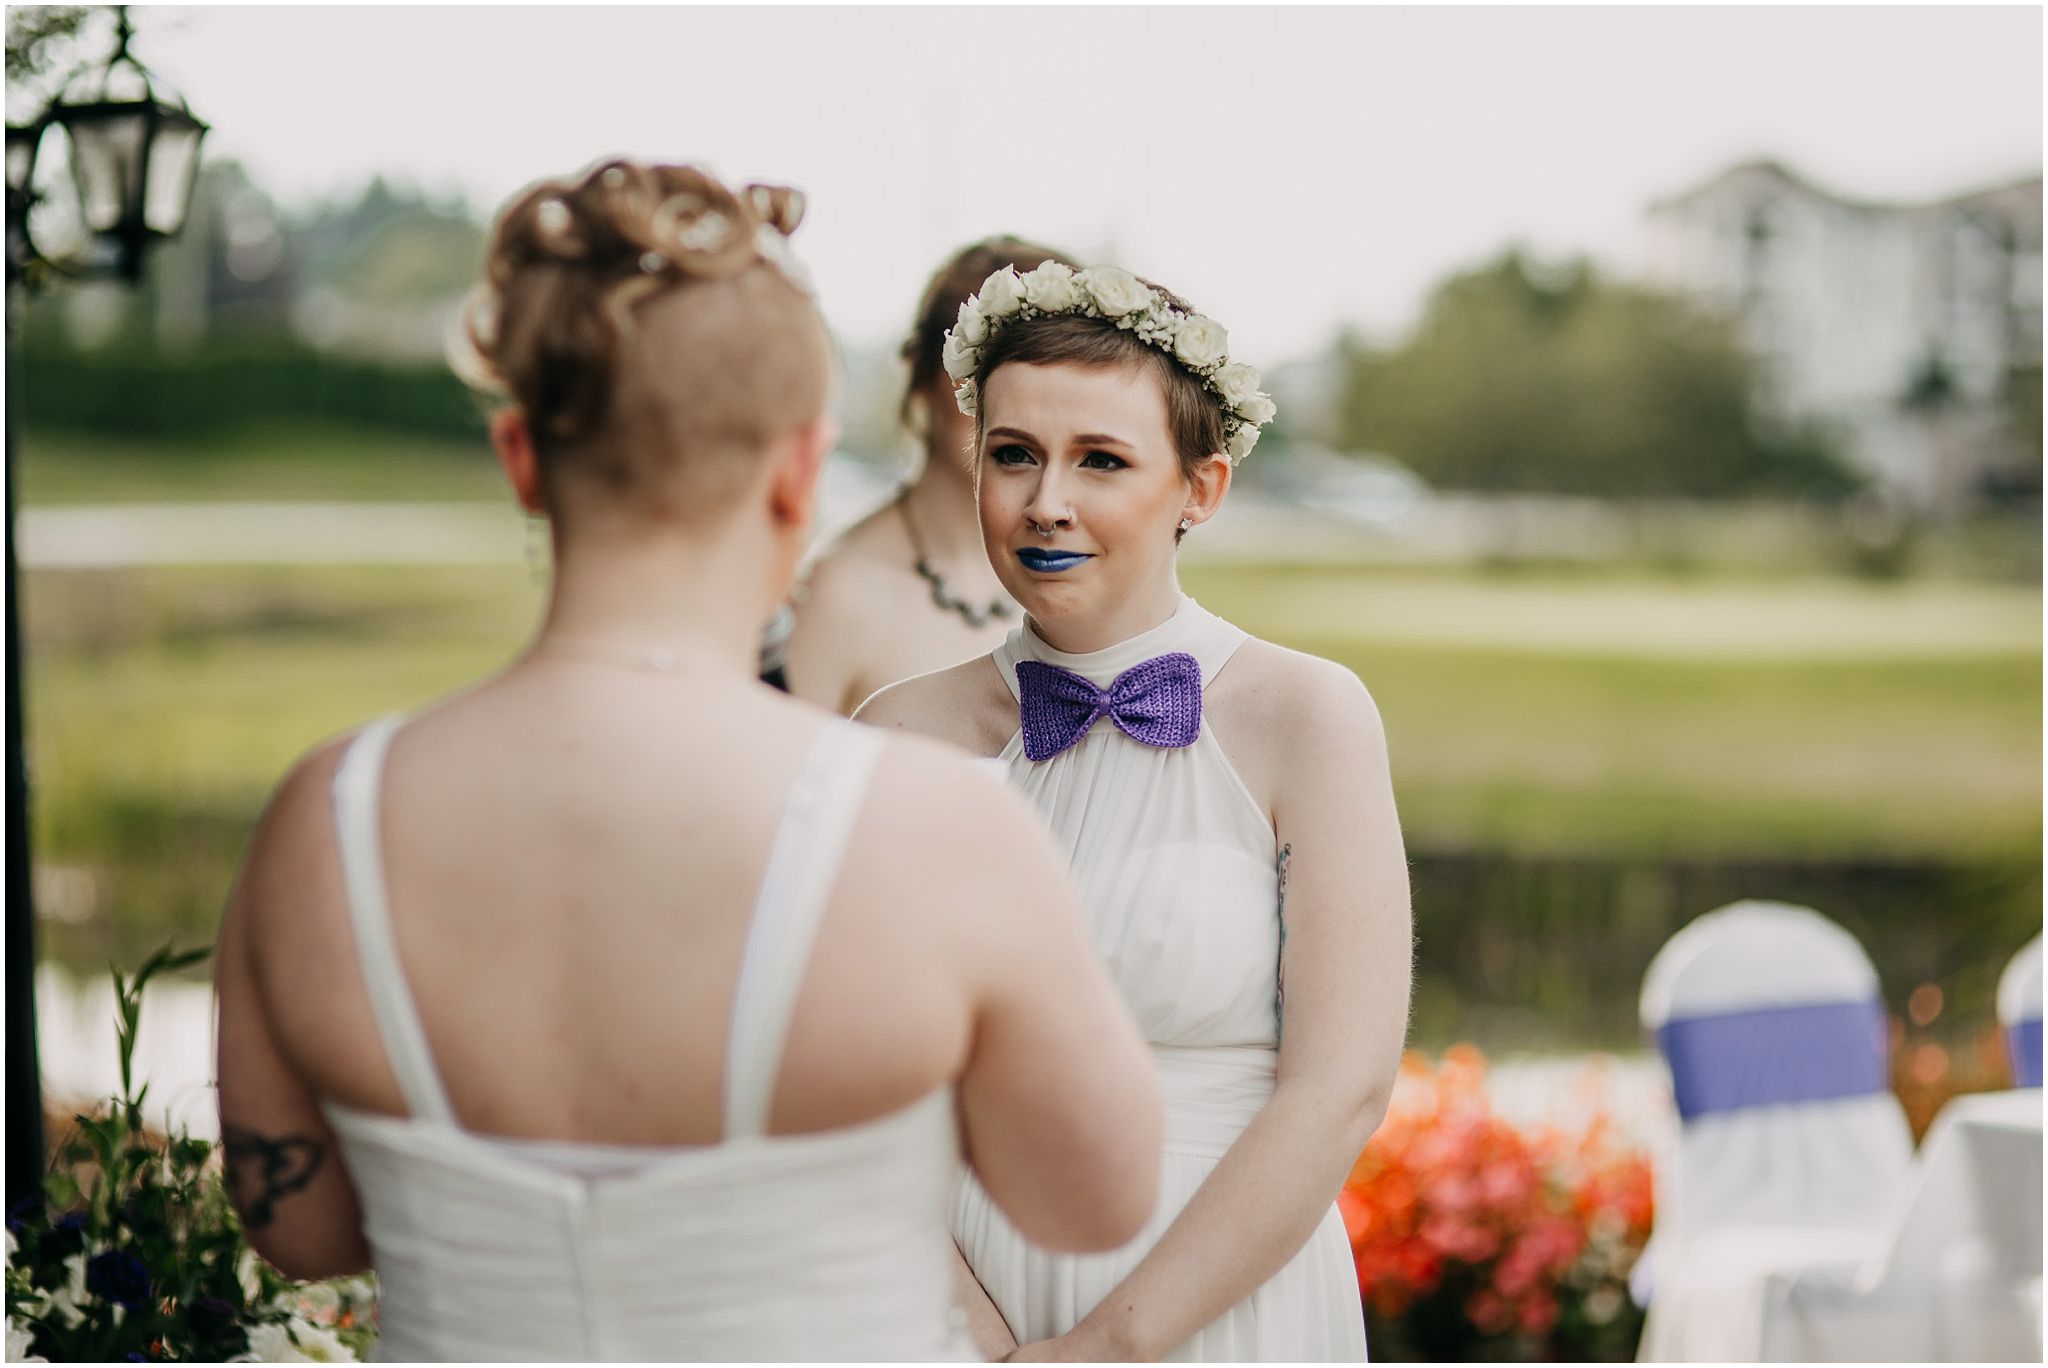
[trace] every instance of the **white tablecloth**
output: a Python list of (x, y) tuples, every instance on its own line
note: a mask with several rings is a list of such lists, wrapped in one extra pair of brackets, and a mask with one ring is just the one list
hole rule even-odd
[(2041, 1361), (2042, 1092), (2023, 1091), (1959, 1096), (1938, 1117), (1916, 1161), (1912, 1186), (1899, 1197), (1896, 1218), (1879, 1228), (1847, 1232), (1753, 1226), (1721, 1229), (1663, 1251), (1640, 1353), (1643, 1361)]

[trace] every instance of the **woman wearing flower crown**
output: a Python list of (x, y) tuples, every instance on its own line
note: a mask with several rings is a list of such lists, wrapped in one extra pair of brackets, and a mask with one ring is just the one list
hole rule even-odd
[(992, 572), (981, 546), (973, 483), (973, 421), (959, 412), (943, 361), (944, 340), (961, 306), (988, 275), (1007, 266), (1026, 272), (1052, 259), (1075, 264), (1051, 249), (1009, 237), (995, 237), (963, 247), (936, 271), (925, 288), (911, 332), (900, 352), (910, 371), (897, 411), (904, 426), (919, 437), (923, 450), (921, 467), (888, 503), (851, 526), (818, 556), (800, 583), (770, 651), (768, 677), (798, 695), (844, 715), (887, 684), (980, 655), (1000, 643), (1018, 617), (1017, 606)]
[(1000, 762), (1047, 819), (1077, 881), (1096, 945), (1150, 1042), (1168, 1108), (1160, 1207), (1139, 1237), (1110, 1255), (1066, 1257), (1034, 1247), (969, 1179), (954, 1206), (954, 1238), (1027, 1359), (1323, 1360), (1364, 1356), (1360, 1294), (1335, 1196), (1391, 1094), (1405, 1028), (1410, 976), (1409, 892), (1380, 719), (1357, 678), (1341, 666), (1251, 638), (1180, 593), (1175, 570), (1177, 540), (1213, 517), (1273, 408), (1251, 367), (1229, 361), (1223, 327), (1123, 270), (1050, 265), (994, 274), (961, 311), (945, 351), (962, 410), (976, 417), (980, 526), (997, 574), (1029, 616), (993, 654), (883, 690), (859, 718), (937, 736)]
[(504, 398), (491, 437), (520, 504), (549, 518), (557, 565), (531, 648), (496, 675), (408, 717), (388, 716), (307, 756), (282, 784), (255, 836), (218, 940), (219, 1103), (230, 1187), (254, 1247), (292, 1277), (376, 1268), (381, 1296), (379, 1353), (388, 1360), (957, 1358), (946, 1209), (963, 1138), (976, 1171), (1018, 1219), (1067, 1249), (1111, 1247), (1137, 1231), (1156, 1195), (1158, 1104), (1141, 1040), (1090, 951), (1058, 858), (1027, 805), (956, 755), (857, 726), (757, 684), (757, 634), (794, 576), (830, 431), (831, 344), (784, 244), (801, 211), (792, 191), (728, 188), (695, 168), (616, 162), (530, 188), (500, 214), (468, 327), (470, 373)]

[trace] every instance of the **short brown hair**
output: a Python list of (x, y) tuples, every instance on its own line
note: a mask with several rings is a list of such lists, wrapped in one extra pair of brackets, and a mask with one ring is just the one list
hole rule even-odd
[(955, 324), (961, 304), (976, 293), (989, 276), (1009, 266), (1023, 273), (1051, 260), (1078, 269), (1079, 263), (1057, 250), (1010, 236), (995, 236), (960, 249), (934, 273), (922, 294), (912, 331), (900, 348), (900, 356), (910, 364), (910, 371), (898, 410), (899, 418), (907, 428), (910, 424), (914, 397), (929, 386), (941, 372), (945, 335)]
[[(1160, 349), (1107, 319), (1075, 314), (1059, 314), (1010, 321), (995, 331), (984, 347), (974, 378), (978, 392), (985, 393), (988, 379), (1003, 364), (1071, 364), (1093, 368), (1129, 366), (1150, 368), (1160, 379), (1166, 398), (1170, 431), (1183, 474), (1191, 479), (1206, 458), (1224, 451), (1225, 419), (1217, 400), (1201, 380)], [(1192, 316), (1194, 309), (1172, 292), (1145, 281), (1173, 309)], [(977, 415), (977, 446), (983, 420)]]
[(515, 402), (527, 418), (550, 499), (565, 474), (590, 475), (610, 487), (656, 489), (681, 467), (710, 467), (719, 456), (757, 452), (776, 436), (821, 415), (828, 398), (831, 362), (821, 319), (809, 297), (772, 262), (758, 235), (765, 228), (786, 236), (802, 218), (801, 195), (784, 187), (748, 186), (738, 194), (696, 167), (609, 161), (573, 178), (543, 180), (511, 199), (494, 225), (483, 280), (471, 296), (452, 358), (459, 373), (478, 387)]

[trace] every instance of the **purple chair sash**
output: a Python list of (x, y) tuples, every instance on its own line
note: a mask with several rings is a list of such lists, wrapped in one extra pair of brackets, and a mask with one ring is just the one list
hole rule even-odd
[(2041, 1018), (2016, 1022), (2006, 1033), (2006, 1042), (2015, 1088), (2038, 1088), (2043, 1086), (2043, 1024)]
[(1880, 1002), (1862, 1001), (1761, 1009), (1673, 1020), (1656, 1030), (1658, 1044), (1670, 1065), (1678, 1109), (1683, 1120), (1761, 1106), (1849, 1097), (1884, 1091), (1888, 1087), (1886, 1018)]

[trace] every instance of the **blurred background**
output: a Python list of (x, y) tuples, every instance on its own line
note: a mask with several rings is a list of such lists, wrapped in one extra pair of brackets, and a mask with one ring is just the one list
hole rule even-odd
[[(1595, 1106), (1651, 1145), (1676, 1123), (1636, 1017), (1643, 967), (1676, 927), (1739, 896), (1811, 905), (1859, 936), (1884, 978), (1899, 1089), (1918, 1125), (1952, 1091), (2006, 1086), (1990, 998), (1999, 970), (2042, 923), (2041, 15), (2037, 9), (374, 9), (146, 7), (133, 12), (135, 50), (211, 124), (186, 231), (156, 252), (141, 286), (81, 285), (20, 300), (10, 341), (44, 1064), (51, 1093), (100, 1091), (113, 1061), (102, 974), (167, 939), (207, 942), (253, 819), (290, 760), (325, 736), (484, 674), (521, 647), (546, 576), (440, 349), (497, 203), (528, 181), (616, 153), (701, 161), (726, 177), (787, 180), (812, 195), (802, 249), (843, 350), (842, 445), (828, 476), (829, 522), (883, 499), (908, 469), (895, 351), (928, 271), (964, 241), (1008, 231), (1141, 271), (1226, 323), (1281, 405), (1222, 517), (1186, 547), (1185, 587), (1249, 631), (1353, 666), (1385, 715), (1414, 880), (1419, 976), (1411, 1044), (1432, 1053), (1465, 1041), (1491, 1057), (1497, 1104), (1533, 1118)], [(10, 118), (110, 40), (105, 11), (12, 7), (7, 18)], [(171, 1103), (207, 1127), (204, 985), (148, 1029)], [(1600, 1087), (1564, 1086), (1601, 1057)]]

